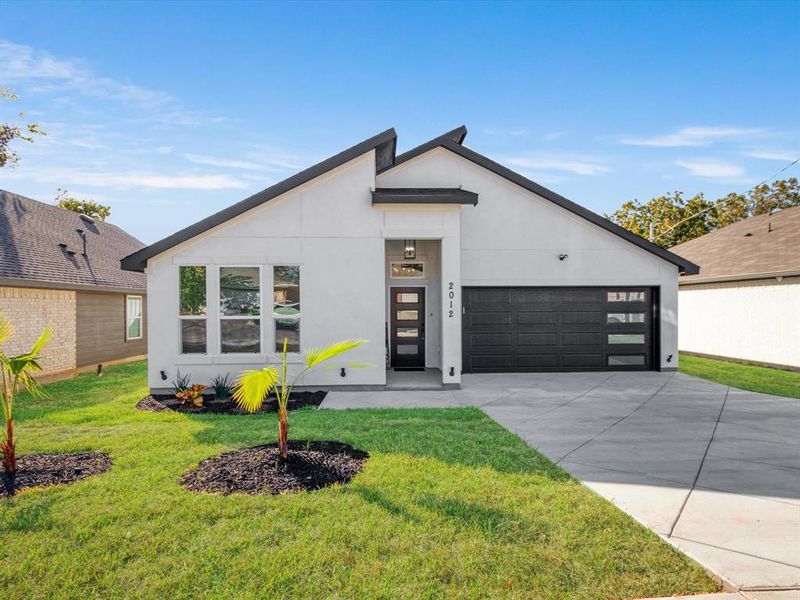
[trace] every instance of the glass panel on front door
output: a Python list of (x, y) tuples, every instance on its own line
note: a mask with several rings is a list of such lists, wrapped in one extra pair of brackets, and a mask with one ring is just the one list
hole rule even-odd
[(425, 287), (400, 287), (392, 289), (390, 312), (390, 348), (391, 366), (396, 369), (409, 369), (420, 370), (425, 368)]

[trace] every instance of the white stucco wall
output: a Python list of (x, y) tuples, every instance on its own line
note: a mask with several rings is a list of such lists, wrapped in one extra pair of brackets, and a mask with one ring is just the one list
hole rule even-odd
[(786, 278), (779, 282), (775, 278), (761, 280), (687, 285), (681, 287), (679, 293), (680, 326), (679, 349), (683, 351), (796, 367), (800, 367), (800, 277)]
[[(465, 206), (461, 212), (461, 286), (644, 286), (660, 288), (661, 325), (660, 330), (661, 368), (677, 368), (677, 301), (678, 271), (677, 267), (568, 211), (443, 148), (438, 148), (377, 176), (378, 187), (460, 187), (480, 194), (477, 207)], [(558, 260), (558, 254), (569, 254), (565, 261)]]

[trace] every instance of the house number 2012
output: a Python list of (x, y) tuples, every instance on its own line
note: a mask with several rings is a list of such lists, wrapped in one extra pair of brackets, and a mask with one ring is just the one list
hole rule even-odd
[(454, 283), (449, 281), (448, 286), (449, 294), (448, 292), (449, 302), (449, 309), (448, 318), (454, 318), (454, 296), (455, 298)]

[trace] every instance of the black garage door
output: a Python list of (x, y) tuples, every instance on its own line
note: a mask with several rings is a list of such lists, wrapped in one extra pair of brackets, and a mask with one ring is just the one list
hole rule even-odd
[(463, 288), (463, 372), (495, 372), (578, 371), (611, 370), (650, 370), (654, 368), (654, 338), (655, 290), (648, 288), (626, 288), (504, 287), (500, 288)]

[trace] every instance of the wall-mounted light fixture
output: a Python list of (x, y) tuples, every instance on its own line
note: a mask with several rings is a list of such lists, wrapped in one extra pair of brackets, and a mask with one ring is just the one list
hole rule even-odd
[(669, 355), (668, 356), (666, 360), (669, 364), (670, 363), (673, 357), (673, 355), (671, 354)]
[(558, 259), (561, 261), (564, 261), (568, 256), (568, 254), (564, 253), (558, 255)]
[(345, 376), (346, 378), (346, 370), (343, 366), (340, 370), (340, 376), (344, 378)]
[(404, 240), (404, 259), (416, 259), (416, 240)]
[(161, 369), (160, 374), (161, 380), (166, 381), (167, 379), (167, 375), (165, 371)]

